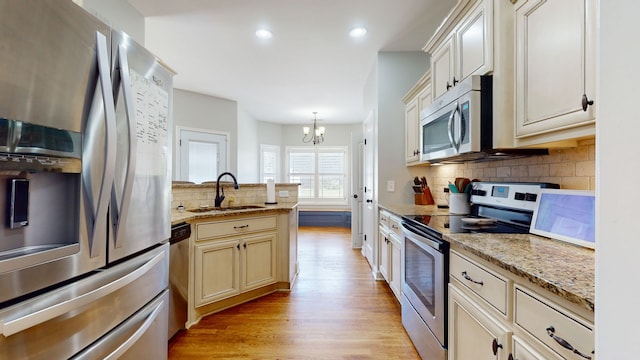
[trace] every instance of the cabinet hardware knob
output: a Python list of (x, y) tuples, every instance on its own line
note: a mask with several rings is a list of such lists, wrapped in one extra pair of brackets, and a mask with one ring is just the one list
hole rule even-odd
[(595, 104), (593, 100), (589, 100), (586, 94), (583, 94), (582, 99), (582, 108), (586, 113), (588, 106)]
[(460, 274), (464, 277), (463, 278), (473, 283), (483, 286), (483, 281), (477, 281), (472, 278), (468, 275), (466, 271), (464, 271)]
[(245, 243), (244, 242), (243, 246), (246, 250), (247, 247), (247, 244)]
[(452, 87), (453, 87), (447, 80), (446, 86), (446, 90), (448, 90)]
[(546, 330), (548, 335), (553, 339), (560, 345), (566, 349), (586, 359), (592, 359), (591, 357), (582, 353), (578, 350), (574, 348), (571, 344), (562, 338), (559, 337), (555, 335), (555, 330), (554, 326), (549, 326)]
[(240, 249), (240, 244), (236, 244), (238, 245), (236, 246), (239, 251)]
[[(514, 360), (514, 358), (512, 354), (509, 354), (508, 359), (509, 360)], [(515, 360), (517, 360), (516, 358)]]
[(494, 356), (497, 355), (498, 349), (502, 349), (503, 347), (501, 343), (500, 345), (497, 341), (497, 339), (493, 339), (492, 344), (492, 349)]
[(367, 199), (366, 201), (367, 203), (371, 203), (374, 201), (371, 199)]
[(453, 86), (454, 86), (458, 83), (460, 82), (454, 77), (453, 80)]
[(249, 227), (249, 225), (244, 225), (240, 226), (234, 226), (234, 229), (238, 230), (239, 229), (245, 229)]

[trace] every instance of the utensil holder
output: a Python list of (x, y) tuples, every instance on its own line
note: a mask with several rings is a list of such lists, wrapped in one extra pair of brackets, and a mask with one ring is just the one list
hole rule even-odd
[(425, 187), (424, 189), (423, 187), (423, 193), (414, 194), (414, 199), (415, 205), (431, 205), (435, 204), (434, 200), (430, 191), (429, 187)]
[(470, 213), (470, 209), (469, 196), (467, 193), (450, 193), (449, 198), (449, 212), (453, 214), (460, 214), (465, 215)]

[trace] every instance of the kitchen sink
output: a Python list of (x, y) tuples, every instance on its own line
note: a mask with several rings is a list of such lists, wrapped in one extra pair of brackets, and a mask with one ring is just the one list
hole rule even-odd
[(232, 211), (237, 210), (256, 209), (260, 209), (265, 208), (265, 206), (257, 205), (237, 205), (239, 206), (217, 207), (204, 207), (191, 209), (187, 210), (188, 212), (199, 213), (213, 211)]

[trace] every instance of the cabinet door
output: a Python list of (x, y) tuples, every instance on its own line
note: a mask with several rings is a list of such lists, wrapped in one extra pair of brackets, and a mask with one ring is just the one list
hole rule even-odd
[(277, 277), (276, 274), (276, 233), (267, 233), (258, 235), (245, 237), (242, 241), (241, 258), (242, 269), (241, 273), (242, 285), (241, 290), (246, 291), (276, 282)]
[(420, 124), (418, 98), (415, 98), (405, 106), (405, 153), (406, 151), (405, 159), (407, 163), (418, 161), (420, 156), (419, 147), (420, 149), (419, 140), (419, 128)]
[(465, 18), (459, 26), (456, 33), (457, 67), (456, 76), (456, 80), (461, 81), (471, 75), (476, 74), (483, 75), (493, 70), (493, 18), (493, 1), (487, 0), (480, 2)]
[(227, 241), (213, 241), (195, 246), (195, 282), (194, 286), (195, 292), (195, 305), (200, 306), (225, 298), (235, 295), (240, 293), (240, 277), (239, 273), (240, 249), (239, 240), (229, 240)]
[(585, 95), (590, 102), (595, 96), (595, 0), (526, 0), (516, 10), (516, 137), (524, 137), (592, 123), (595, 117), (595, 110), (593, 104), (583, 109), (582, 100)]
[(389, 282), (389, 262), (390, 258), (389, 249), (389, 234), (380, 227), (379, 230), (378, 242), (379, 256), (378, 269), (383, 278)]
[(453, 85), (454, 75), (454, 37), (450, 36), (447, 40), (442, 43), (433, 53), (431, 59), (432, 83), (433, 95), (433, 99), (437, 98), (448, 90)]
[(400, 300), (401, 292), (401, 269), (402, 271), (401, 262), (402, 252), (401, 241), (395, 236), (391, 234), (390, 241), (390, 264), (389, 285), (398, 300)]
[(448, 360), (466, 360), (470, 359), (479, 360), (485, 360), (505, 359), (511, 350), (511, 332), (493, 317), (483, 310), (453, 285), (449, 285), (449, 341)]
[(562, 360), (562, 358), (558, 356), (547, 351), (542, 354), (532, 348), (531, 344), (527, 344), (524, 340), (516, 336), (513, 336), (513, 349), (511, 356), (507, 358), (510, 360)]

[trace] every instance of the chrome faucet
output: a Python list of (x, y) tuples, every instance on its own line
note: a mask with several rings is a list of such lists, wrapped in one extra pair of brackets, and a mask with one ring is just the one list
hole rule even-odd
[(220, 174), (216, 182), (216, 192), (215, 203), (215, 207), (220, 207), (222, 203), (225, 198), (224, 194), (224, 190), (222, 188), (222, 195), (220, 195), (220, 180), (224, 175), (228, 175), (232, 177), (234, 182), (234, 189), (239, 189), (239, 186), (235, 177), (232, 173), (228, 172), (223, 172), (225, 173)]

